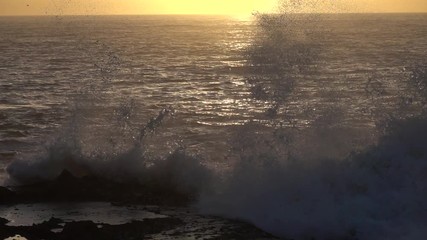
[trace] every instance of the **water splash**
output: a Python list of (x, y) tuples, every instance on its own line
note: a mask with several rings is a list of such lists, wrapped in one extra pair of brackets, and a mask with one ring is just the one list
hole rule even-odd
[(152, 118), (148, 123), (140, 127), (138, 131), (132, 135), (127, 135), (128, 139), (122, 143), (119, 138), (110, 141), (115, 135), (106, 138), (98, 139), (90, 144), (84, 139), (85, 135), (79, 135), (80, 122), (73, 121), (69, 128), (51, 142), (47, 144), (44, 153), (27, 159), (16, 160), (7, 167), (7, 171), (10, 177), (9, 184), (30, 184), (55, 179), (65, 170), (78, 177), (89, 176), (95, 176), (115, 182), (136, 183), (167, 191), (173, 191), (195, 197), (210, 182), (210, 171), (204, 167), (199, 159), (186, 152), (185, 146), (179, 146), (163, 156), (154, 156), (150, 154), (148, 142), (151, 134), (153, 134), (173, 111), (171, 108), (161, 110), (157, 116)]
[[(385, 108), (377, 109), (382, 113), (374, 116), (378, 129), (366, 128), (362, 131), (354, 127), (338, 124), (343, 113), (340, 109), (334, 108), (324, 111), (307, 127), (302, 129), (286, 123), (281, 115), (273, 114), (271, 130), (253, 122), (238, 131), (234, 147), (234, 151), (239, 160), (230, 174), (226, 179), (217, 181), (216, 190), (202, 196), (198, 206), (203, 213), (218, 215), (248, 221), (263, 229), (286, 239), (395, 239), (423, 239), (427, 234), (425, 227), (427, 220), (425, 199), (427, 195), (427, 142), (425, 137), (427, 133), (427, 117), (423, 109), (425, 70), (419, 63), (416, 68), (406, 69), (401, 76), (407, 90), (417, 89), (406, 94), (404, 98), (417, 100), (407, 102), (406, 109), (409, 105), (411, 110), (392, 112)], [(286, 86), (293, 69), (307, 66), (305, 59), (316, 62), (316, 55), (292, 54), (296, 47), (283, 48), (284, 43), (299, 43), (301, 38), (291, 38), (297, 34), (286, 29), (291, 23), (295, 28), (294, 21), (290, 21), (288, 12), (281, 16), (265, 16), (260, 18), (260, 25), (262, 32), (266, 30), (261, 41), (255, 40), (255, 48), (267, 57), (262, 59), (257, 51), (252, 51), (253, 62), (260, 61), (254, 66), (264, 66), (265, 72), (273, 73), (273, 81)], [(279, 106), (286, 109), (292, 88), (281, 88), (286, 91), (271, 91), (272, 87), (263, 85), (269, 81), (261, 80), (259, 84), (255, 81), (253, 94), (256, 98), (275, 102), (270, 110), (276, 112)], [(366, 91), (372, 104), (386, 93), (385, 79), (379, 79), (380, 74), (373, 74), (367, 78)], [(308, 11), (321, 3), (317, 1), (285, 1), (284, 7), (298, 13)], [(311, 50), (317, 45), (309, 44), (303, 47)], [(309, 15), (314, 21), (318, 15)], [(282, 98), (277, 102), (276, 92)], [(309, 76), (303, 74), (302, 82)], [(284, 24), (276, 19), (285, 19)], [(285, 49), (285, 54), (281, 54), (281, 49)], [(313, 49), (320, 52), (325, 49)], [(278, 36), (277, 40), (268, 41)], [(292, 86), (299, 83), (292, 81)], [(285, 61), (288, 57), (291, 61)]]
[[(170, 108), (164, 108), (158, 115), (142, 124), (138, 117), (138, 105), (135, 100), (124, 97), (118, 101), (109, 100), (113, 77), (122, 60), (116, 54), (108, 52), (104, 63), (96, 64), (102, 84), (84, 84), (80, 93), (76, 94), (75, 105), (70, 122), (55, 139), (48, 143), (44, 152), (37, 156), (14, 161), (7, 169), (13, 181), (20, 183), (32, 183), (54, 178), (65, 169), (78, 176), (95, 175), (121, 182), (137, 182), (166, 190), (170, 189), (202, 196), (198, 204), (202, 212), (246, 220), (279, 236), (301, 239), (420, 239), (427, 234), (423, 228), (425, 224), (426, 170), (426, 116), (416, 105), (411, 115), (395, 114), (378, 107), (389, 118), (376, 120), (381, 129), (360, 129), (343, 125), (346, 109), (339, 107), (326, 108), (310, 118), (310, 124), (301, 123), (288, 109), (292, 101), (307, 101), (308, 108), (312, 108), (307, 95), (297, 100), (290, 97), (300, 81), (305, 81), (319, 71), (320, 62), (318, 56), (329, 50), (315, 44), (314, 37), (317, 15), (284, 15), (275, 16), (259, 15), (259, 33), (247, 52), (252, 75), (246, 81), (252, 88), (252, 97), (260, 101), (267, 101), (270, 107), (266, 110), (268, 122), (251, 122), (237, 129), (231, 145), (237, 162), (229, 175), (213, 175), (216, 182), (212, 191), (211, 172), (201, 164), (201, 159), (188, 152), (184, 146), (173, 147), (157, 156), (150, 152), (152, 145), (167, 145), (166, 141), (154, 140), (161, 126), (174, 111)], [(404, 101), (411, 105), (416, 102), (423, 104), (425, 72), (420, 64), (401, 74), (409, 77), (401, 80), (412, 82), (417, 101)], [(385, 92), (387, 76), (370, 74), (365, 87), (369, 104), (374, 104)], [(303, 29), (308, 23), (312, 23), (311, 28)], [(304, 1), (293, 1), (295, 6)], [(411, 95), (405, 95), (405, 99), (412, 99)], [(108, 108), (97, 108), (100, 104)]]

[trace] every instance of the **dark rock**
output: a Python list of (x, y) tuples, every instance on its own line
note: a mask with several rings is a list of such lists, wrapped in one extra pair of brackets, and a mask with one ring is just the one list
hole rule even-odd
[(159, 219), (149, 219), (142, 221), (133, 221), (133, 222), (120, 225), (112, 225), (104, 224), (100, 227), (96, 224), (90, 221), (75, 222), (67, 223), (62, 232), (57, 235), (57, 239), (66, 240), (76, 239), (83, 240), (101, 239), (102, 240), (127, 239), (144, 239), (147, 234), (155, 234), (170, 230), (178, 226), (184, 224), (182, 220), (174, 218), (163, 218)]
[(179, 226), (184, 225), (184, 223), (182, 220), (175, 218), (160, 218), (156, 219), (146, 219), (143, 221), (133, 221), (133, 222), (117, 226), (106, 226), (104, 230), (112, 235), (119, 234), (119, 236), (126, 236), (125, 239), (136, 238), (144, 239), (145, 235), (152, 234), (156, 234), (167, 231), (171, 230)]
[(103, 237), (100, 229), (98, 229), (97, 224), (94, 223), (90, 221), (83, 221), (81, 222), (75, 222), (67, 223), (64, 228), (62, 232), (59, 235), (59, 239), (68, 240), (76, 239), (85, 240), (101, 239), (105, 239), (105, 237)]
[(40, 224), (39, 226), (45, 228), (51, 229), (58, 228), (63, 228), (59, 225), (62, 223), (65, 223), (60, 219), (56, 218), (52, 217), (53, 218), (49, 218), (51, 219), (47, 221)]
[(8, 189), (4, 187), (0, 187), (0, 204), (9, 203), (15, 201), (17, 197), (15, 193)]
[(68, 171), (67, 170), (63, 170), (60, 175), (56, 178), (55, 182), (57, 183), (64, 184), (71, 184), (78, 179)]
[(5, 226), (9, 221), (7, 219), (1, 218), (0, 219), (0, 226)]
[(55, 234), (50, 231), (50, 229), (45, 227), (41, 225), (25, 226), (11, 227), (13, 226), (2, 225), (4, 226), (0, 226), (0, 239), (4, 239), (10, 237), (12, 237), (18, 235), (22, 236), (28, 239), (34, 240), (49, 239), (55, 239)]
[[(170, 189), (158, 188), (141, 184), (136, 181), (130, 182), (116, 182), (106, 179), (94, 176), (76, 177), (67, 171), (63, 171), (56, 179), (31, 185), (21, 186), (14, 189), (14, 192), (9, 192), (3, 193), (11, 196), (3, 199), (10, 199), (16, 203), (23, 202), (79, 201), (99, 201), (114, 202), (117, 204), (135, 204), (183, 206), (188, 204), (193, 198), (189, 196)], [(11, 198), (15, 194), (15, 198)]]
[[(143, 221), (135, 221), (120, 225), (97, 224), (91, 221), (80, 221), (65, 223), (62, 232), (52, 232), (52, 229), (63, 228), (58, 224), (63, 222), (62, 220), (53, 218), (46, 222), (37, 225), (22, 227), (16, 227), (4, 225), (0, 225), (0, 239), (4, 239), (11, 236), (20, 235), (28, 239), (37, 240), (45, 239), (54, 240), (90, 240), (94, 239), (99, 240), (136, 239), (147, 239), (151, 235), (166, 236), (178, 239), (186, 239), (192, 231), (196, 231), (193, 236), (203, 237), (204, 231), (200, 231), (200, 227), (204, 228), (208, 233), (211, 230), (215, 232), (214, 228), (210, 228), (209, 225), (203, 225), (197, 226), (198, 222), (186, 222), (180, 218), (172, 217), (167, 218), (147, 219)], [(249, 224), (228, 220), (224, 222), (225, 225), (209, 239), (278, 239), (262, 231)]]

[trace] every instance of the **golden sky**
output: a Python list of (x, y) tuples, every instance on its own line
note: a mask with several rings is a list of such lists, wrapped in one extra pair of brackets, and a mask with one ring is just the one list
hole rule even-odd
[[(249, 14), (255, 11), (264, 12), (272, 12), (278, 6), (277, 1), (288, 2), (299, 2), (299, 11), (316, 11), (321, 12), (342, 11), (337, 9), (346, 9), (343, 11), (351, 11), (358, 12), (362, 11), (373, 12), (427, 12), (427, 0), (325, 0), (321, 1), (317, 0), (0, 0), (0, 15), (65, 15), (69, 14), (78, 15), (107, 14), (215, 14), (242, 15)], [(337, 2), (342, 5), (336, 9), (330, 5), (336, 5)]]

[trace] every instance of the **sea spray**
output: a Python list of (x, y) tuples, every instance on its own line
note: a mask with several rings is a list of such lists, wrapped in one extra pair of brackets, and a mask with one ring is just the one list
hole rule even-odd
[(70, 132), (65, 132), (50, 143), (48, 143), (44, 153), (29, 159), (16, 160), (8, 166), (7, 171), (10, 177), (9, 184), (31, 184), (55, 179), (65, 170), (77, 177), (93, 176), (120, 183), (135, 183), (166, 191), (173, 191), (193, 197), (197, 196), (210, 182), (210, 171), (201, 165), (201, 160), (186, 152), (185, 146), (180, 146), (164, 156), (153, 156), (148, 153), (146, 141), (172, 111), (171, 109), (162, 109), (157, 117), (153, 117), (149, 122), (141, 127), (130, 145), (119, 144), (121, 148), (115, 148), (112, 144), (110, 149), (102, 150), (105, 146), (91, 146), (92, 151), (85, 151), (81, 144), (86, 141), (78, 136), (76, 127), (69, 128)]
[[(264, 34), (255, 39), (249, 55), (256, 69), (260, 69), (261, 77), (252, 78), (248, 82), (253, 85), (253, 95), (256, 99), (272, 102), (272, 107), (266, 111), (272, 129), (267, 129), (260, 124), (252, 122), (238, 130), (233, 145), (233, 150), (238, 160), (229, 176), (216, 182), (216, 191), (201, 196), (198, 206), (203, 213), (223, 216), (248, 221), (263, 229), (286, 239), (304, 240), (351, 239), (383, 240), (424, 239), (427, 234), (425, 227), (427, 223), (427, 206), (424, 200), (427, 196), (427, 131), (427, 118), (424, 110), (425, 94), (425, 69), (420, 62), (409, 68), (403, 68), (399, 81), (405, 85), (399, 106), (391, 99), (381, 106), (377, 100), (384, 97), (392, 84), (387, 75), (377, 71), (367, 72), (366, 87), (367, 101), (377, 109), (371, 113), (377, 128), (358, 128), (343, 121), (346, 109), (332, 107), (313, 117), (309, 124), (293, 123), (287, 119), (299, 119), (295, 116), (291, 117), (286, 109), (295, 99), (289, 98), (300, 82), (305, 82), (322, 67), (315, 54), (303, 54), (307, 52), (324, 54), (330, 50), (324, 46), (320, 49), (305, 38), (295, 38), (295, 31), (289, 31), (302, 16), (294, 13), (309, 12), (324, 4), (317, 1), (283, 1), (283, 8), (290, 11), (278, 16), (261, 17), (259, 27)], [(310, 51), (298, 51), (297, 47), (287, 47), (299, 44)], [(313, 21), (324, 16), (314, 14), (307, 17)], [(313, 71), (294, 72), (314, 65)]]
[[(137, 21), (113, 20), (113, 28), (134, 27), (140, 35), (134, 36), (131, 65), (136, 67), (138, 77), (120, 74), (114, 69), (130, 66), (116, 53), (107, 51), (104, 57), (89, 63), (95, 66), (96, 75), (92, 75), (76, 66), (81, 91), (75, 94), (70, 123), (63, 125), (59, 135), (49, 142), (45, 150), (13, 162), (8, 169), (13, 180), (21, 183), (32, 183), (55, 178), (63, 169), (67, 169), (77, 176), (93, 175), (124, 183), (139, 183), (145, 186), (152, 186), (166, 192), (172, 189), (203, 196), (198, 203), (202, 212), (249, 221), (264, 229), (283, 237), (329, 239), (420, 239), (424, 236), (425, 206), (422, 200), (425, 196), (425, 144), (424, 139), (425, 115), (419, 113), (419, 106), (424, 104), (420, 93), (415, 98), (400, 85), (393, 85), (393, 80), (404, 85), (411, 80), (423, 79), (422, 65), (408, 63), (409, 69), (397, 59), (403, 56), (413, 62), (417, 54), (402, 55), (401, 45), (413, 52), (423, 46), (414, 39), (413, 46), (406, 45), (405, 32), (420, 29), (413, 26), (395, 27), (397, 40), (383, 48), (367, 44), (387, 44), (380, 35), (388, 36), (389, 17), (312, 15), (291, 15), (266, 18), (260, 36), (247, 52), (247, 65), (236, 68), (216, 59), (229, 61), (228, 51), (212, 57), (204, 44), (220, 31), (207, 35), (198, 29), (212, 29), (186, 24), (183, 30), (197, 33), (174, 43), (167, 30), (170, 23), (151, 21), (149, 25), (160, 22), (154, 29), (164, 28), (165, 35), (155, 35), (155, 31), (148, 31)], [(228, 134), (235, 135), (228, 144), (232, 148), (224, 164), (209, 163), (221, 167), (235, 161), (234, 168), (222, 175), (213, 175), (200, 163), (205, 159), (194, 155), (178, 140), (182, 137), (173, 130), (185, 124), (191, 125), (183, 131), (199, 146), (203, 143), (201, 135), (208, 136), (209, 144), (226, 141)], [(170, 115), (168, 104), (178, 102), (177, 113), (185, 111), (186, 119), (171, 125), (168, 140), (156, 138), (165, 131), (157, 123), (167, 123)], [(143, 115), (141, 105), (152, 107), (151, 112), (163, 109), (158, 115)], [(150, 33), (159, 45), (143, 48)], [(184, 55), (193, 50), (201, 54), (194, 58)], [(324, 23), (330, 24), (337, 32), (325, 31)], [(113, 89), (121, 81), (126, 83), (121, 90)], [(92, 46), (102, 49), (106, 46), (95, 42)], [(288, 22), (292, 23), (283, 30), (280, 25)], [(235, 41), (230, 44), (237, 48), (242, 44)], [(380, 30), (377, 35), (371, 35), (374, 28)], [(394, 99), (399, 99), (401, 106), (396, 107)], [(372, 122), (377, 123), (378, 129), (372, 129)], [(176, 25), (170, 25), (172, 32), (176, 32)], [(178, 46), (192, 46), (179, 51)], [(186, 56), (182, 58), (174, 58), (178, 53)], [(101, 21), (102, 29), (109, 27)], [(251, 93), (246, 92), (247, 87), (253, 88)], [(419, 89), (419, 81), (412, 88)], [(167, 146), (171, 138), (174, 146)], [(361, 92), (360, 85), (367, 85)], [(214, 42), (213, 46), (225, 46)], [(371, 114), (371, 108), (379, 114)], [(167, 150), (157, 151), (160, 146)], [(242, 59), (233, 55), (231, 59)], [(244, 87), (242, 79), (249, 85)], [(201, 33), (202, 39), (195, 37)], [(250, 122), (241, 127), (242, 122)]]
[[(306, 239), (421, 239), (425, 236), (426, 205), (424, 200), (427, 196), (427, 166), (426, 155), (427, 144), (425, 137), (427, 126), (425, 117), (401, 121), (394, 124), (395, 128), (379, 140), (377, 144), (365, 150), (354, 153), (343, 159), (328, 159), (316, 158), (316, 152), (309, 152), (313, 157), (309, 160), (299, 158), (296, 154), (276, 155), (271, 151), (262, 151), (254, 155), (254, 151), (247, 149), (253, 153), (244, 157), (227, 180), (221, 183), (218, 193), (202, 197), (199, 205), (202, 212), (249, 221), (259, 227), (283, 238)], [(317, 144), (315, 141), (308, 144)]]

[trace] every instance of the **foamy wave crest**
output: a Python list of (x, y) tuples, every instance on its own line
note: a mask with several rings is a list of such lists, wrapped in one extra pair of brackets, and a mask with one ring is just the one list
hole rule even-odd
[(157, 117), (151, 119), (147, 124), (140, 128), (137, 135), (132, 137), (132, 144), (115, 149), (113, 145), (119, 145), (112, 142), (110, 148), (103, 143), (98, 146), (93, 142), (89, 149), (82, 144), (88, 144), (81, 139), (75, 128), (70, 128), (46, 146), (45, 152), (37, 156), (13, 161), (6, 170), (10, 176), (9, 183), (23, 185), (56, 179), (65, 169), (76, 177), (93, 176), (111, 181), (123, 183), (136, 183), (159, 189), (176, 191), (184, 194), (195, 195), (210, 182), (210, 172), (202, 165), (197, 157), (187, 153), (184, 146), (178, 146), (162, 156), (154, 156), (149, 153), (149, 148), (146, 143), (147, 139), (169, 114), (171, 110), (163, 109)]
[(394, 239), (424, 239), (427, 234), (425, 226), (427, 222), (427, 205), (425, 201), (427, 193), (427, 119), (420, 117), (403, 121), (395, 121), (389, 125), (387, 135), (381, 138), (377, 144), (361, 152), (352, 154), (344, 159), (321, 159), (307, 160), (292, 156), (276, 155), (273, 149), (245, 156), (217, 193), (202, 197), (199, 206), (206, 213), (246, 220), (280, 237), (295, 239)]

